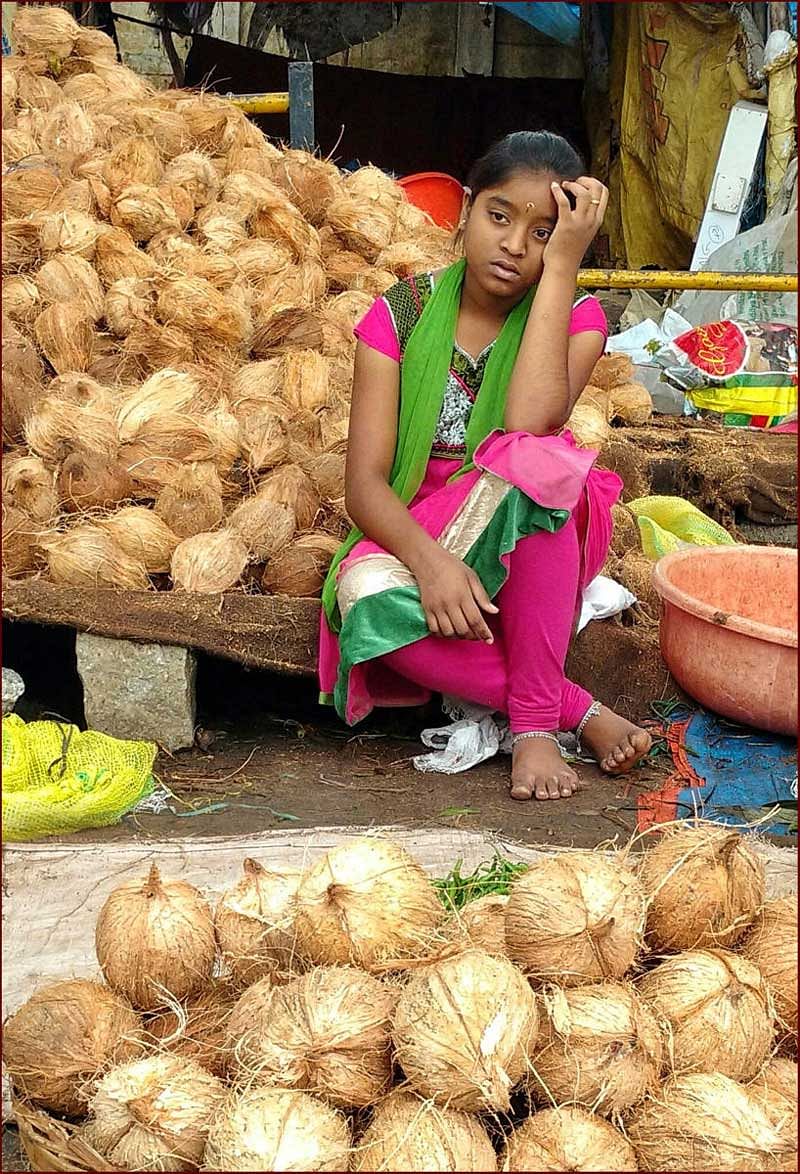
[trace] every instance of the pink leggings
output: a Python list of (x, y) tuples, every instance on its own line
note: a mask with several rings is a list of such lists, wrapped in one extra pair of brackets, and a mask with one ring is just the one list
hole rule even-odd
[(579, 534), (573, 517), (557, 533), (541, 532), (520, 540), (510, 557), (508, 579), (496, 598), (499, 615), (486, 618), (494, 634), (494, 644), (431, 635), (381, 658), (396, 673), (431, 691), (450, 695), (508, 714), (513, 733), (535, 730), (575, 730), (593, 701), (590, 694), (564, 677), (564, 665), (576, 615), (580, 570)]

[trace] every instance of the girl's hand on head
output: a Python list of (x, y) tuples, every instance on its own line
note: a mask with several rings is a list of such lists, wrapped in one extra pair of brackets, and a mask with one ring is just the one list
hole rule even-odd
[(458, 558), (441, 549), (441, 555), (425, 573), (417, 573), (422, 605), (431, 634), (447, 638), (458, 638), (493, 643), (493, 636), (482, 613), (497, 614), (498, 609), (490, 600), (477, 574)]
[[(560, 264), (577, 270), (584, 255), (602, 224), (609, 197), (608, 191), (600, 181), (591, 177), (582, 176), (576, 181), (554, 182), (552, 186), (553, 195), (558, 206), (558, 222), (545, 248), (543, 256), (544, 266)], [(574, 197), (575, 207), (571, 207), (566, 191)]]

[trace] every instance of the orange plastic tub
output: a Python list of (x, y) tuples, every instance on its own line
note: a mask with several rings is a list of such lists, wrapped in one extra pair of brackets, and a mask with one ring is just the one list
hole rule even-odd
[(464, 192), (462, 185), (454, 178), (444, 173), (432, 172), (416, 173), (398, 181), (405, 191), (409, 202), (428, 213), (437, 225), (446, 229), (454, 228), (460, 217)]
[(786, 548), (737, 545), (686, 549), (663, 557), (654, 567), (654, 585), (662, 601), (660, 636), (663, 659), (676, 681), (704, 706), (732, 720), (781, 734), (792, 735), (797, 732), (797, 550)]

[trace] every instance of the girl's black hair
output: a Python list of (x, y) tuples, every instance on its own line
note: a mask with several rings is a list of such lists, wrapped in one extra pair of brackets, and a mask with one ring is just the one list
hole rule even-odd
[(550, 173), (560, 179), (575, 180), (585, 172), (584, 163), (577, 151), (560, 135), (545, 131), (519, 131), (507, 135), (492, 146), (472, 167), (467, 182), (473, 201), (481, 191), (499, 184), (515, 171), (524, 170), (536, 173)]

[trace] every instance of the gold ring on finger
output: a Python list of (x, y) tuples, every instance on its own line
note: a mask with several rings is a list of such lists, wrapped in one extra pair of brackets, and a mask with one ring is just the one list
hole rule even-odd
[(600, 199), (591, 199), (590, 202), (593, 205), (598, 205), (602, 202), (601, 201)]

